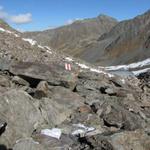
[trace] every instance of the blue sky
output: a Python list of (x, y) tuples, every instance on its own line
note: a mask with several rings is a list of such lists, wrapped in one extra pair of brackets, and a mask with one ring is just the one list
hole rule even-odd
[(8, 21), (11, 26), (12, 26), (17, 29), (20, 29), (26, 31), (38, 30), (42, 30), (59, 26), (72, 22), (72, 20), (79, 19), (90, 18), (98, 16), (100, 14), (105, 14), (113, 17), (119, 20), (123, 20), (132, 18), (138, 15), (143, 13), (149, 9), (150, 9), (150, 0), (124, 0), (126, 1), (118, 0), (1, 0), (0, 3), (0, 17)]

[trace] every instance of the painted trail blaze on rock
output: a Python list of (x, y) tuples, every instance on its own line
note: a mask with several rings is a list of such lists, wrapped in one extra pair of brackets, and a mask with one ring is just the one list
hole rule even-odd
[(65, 63), (65, 69), (71, 71), (71, 64), (69, 64)]

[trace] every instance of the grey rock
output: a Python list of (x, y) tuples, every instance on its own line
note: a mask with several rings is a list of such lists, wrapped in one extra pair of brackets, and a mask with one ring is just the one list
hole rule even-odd
[(115, 89), (109, 88), (108, 87), (105, 91), (107, 94), (112, 95), (116, 95), (116, 93)]
[(25, 138), (27, 139), (22, 139), (18, 140), (14, 147), (13, 146), (13, 150), (46, 150), (44, 147), (37, 142), (35, 141), (31, 138)]
[(12, 78), (12, 82), (15, 82), (13, 83), (25, 86), (29, 86), (29, 82), (28, 82), (20, 77), (19, 76), (15, 76)]
[(40, 102), (40, 109), (43, 116), (47, 121), (50, 126), (53, 127), (55, 125), (61, 124), (64, 121), (79, 107), (84, 105), (84, 99), (78, 95), (79, 94), (74, 93), (68, 89), (61, 87), (56, 87), (52, 89), (51, 90), (51, 91), (53, 94), (51, 99), (45, 98), (43, 98)]
[(97, 81), (102, 80), (104, 79), (104, 75), (98, 74), (100, 73), (90, 72), (83, 71), (79, 73), (78, 77), (79, 79), (92, 80), (99, 80)]
[(76, 74), (73, 72), (67, 72), (64, 70), (64, 66), (61, 65), (63, 64), (56, 64), (52, 63), (48, 65), (44, 64), (35, 63), (31, 62), (19, 62), (21, 63), (16, 63), (10, 67), (10, 72), (16, 75), (20, 75), (21, 77), (25, 79), (29, 82), (30, 82), (31, 86), (37, 86), (38, 83), (43, 80), (48, 82), (49, 85), (58, 86), (63, 86), (71, 89), (75, 89), (74, 88), (76, 84)]
[(49, 88), (48, 87), (48, 83), (46, 81), (42, 81), (37, 85), (35, 93), (35, 97), (38, 98), (47, 97), (48, 96), (48, 92)]
[(5, 71), (5, 70), (9, 70), (11, 63), (11, 62), (4, 58), (0, 58), (0, 70)]
[(119, 133), (117, 133), (111, 136), (110, 138), (110, 142), (113, 146), (115, 150), (127, 150), (131, 149), (135, 150), (133, 149), (140, 150), (149, 150), (150, 138), (143, 130), (137, 130), (135, 131), (127, 131)]
[(0, 86), (5, 87), (10, 87), (10, 83), (9, 79), (5, 76), (4, 75), (0, 75)]
[[(102, 112), (100, 116), (104, 120), (104, 124), (108, 127), (114, 127), (119, 129), (128, 130), (134, 130), (140, 128), (142, 128), (143, 127), (142, 120), (139, 116), (130, 112), (126, 110), (121, 106), (115, 103), (112, 103), (108, 104), (104, 103), (101, 107)], [(136, 121), (136, 125), (135, 123)]]
[(54, 138), (39, 134), (36, 134), (34, 137), (34, 139), (40, 143), (40, 144), (44, 146), (46, 150), (66, 150), (71, 149), (73, 150), (74, 148), (73, 144), (74, 146), (75, 142), (78, 146), (79, 143), (77, 142), (77, 138), (74, 137), (69, 135), (63, 134), (62, 135), (60, 139), (59, 140)]
[(115, 150), (112, 145), (107, 139), (108, 138), (106, 138), (99, 134), (89, 137), (81, 138), (80, 140), (81, 142), (80, 149), (91, 150), (91, 149), (96, 150)]
[(9, 91), (0, 96), (0, 102), (1, 100), (0, 107), (0, 111), (1, 119), (6, 121), (7, 123), (7, 127), (5, 131), (2, 135), (0, 139), (0, 143), (2, 143), (9, 147), (12, 147), (19, 138), (28, 137), (30, 137), (31, 136), (33, 131), (42, 125), (43, 122), (44, 124), (44, 120), (43, 120), (39, 110), (35, 107), (32, 101), (32, 97), (31, 97), (25, 92), (16, 90), (12, 90), (10, 91)]

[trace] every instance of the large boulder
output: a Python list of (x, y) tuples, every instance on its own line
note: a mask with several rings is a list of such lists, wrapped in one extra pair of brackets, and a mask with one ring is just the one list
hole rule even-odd
[(25, 137), (30, 137), (32, 134), (34, 130), (41, 126), (42, 122), (43, 124), (44, 122), (41, 115), (39, 110), (34, 106), (32, 97), (27, 94), (26, 92), (19, 90), (13, 90), (9, 91), (0, 96), (0, 112), (1, 120), (4, 120), (7, 124), (7, 126), (2, 134), (0, 139), (0, 143), (4, 144), (10, 147), (12, 147), (18, 139)]
[(11, 66), (10, 68), (10, 72), (16, 75), (20, 76), (29, 82), (31, 86), (35, 87), (41, 80), (47, 81), (50, 85), (57, 86), (63, 86), (69, 88), (70, 88), (73, 90), (76, 84), (76, 76), (77, 76), (75, 71), (69, 71), (71, 72), (65, 71), (64, 65), (55, 63), (57, 64), (52, 63), (47, 65), (46, 64), (42, 64), (31, 62), (19, 62), (21, 63), (16, 63)]
[(135, 130), (137, 131), (127, 131), (119, 133), (117, 133), (111, 136), (110, 138), (110, 142), (113, 146), (115, 150), (149, 150), (150, 146), (149, 148), (150, 142), (150, 136), (147, 135), (144, 131), (140, 130)]
[(43, 116), (48, 122), (51, 127), (54, 127), (52, 126), (60, 124), (64, 121), (78, 108), (81, 106), (84, 106), (84, 99), (78, 95), (79, 94), (74, 93), (68, 89), (61, 87), (55, 87), (51, 89), (51, 94), (52, 92), (51, 98), (45, 98), (41, 99), (39, 108), (40, 108), (41, 111)]

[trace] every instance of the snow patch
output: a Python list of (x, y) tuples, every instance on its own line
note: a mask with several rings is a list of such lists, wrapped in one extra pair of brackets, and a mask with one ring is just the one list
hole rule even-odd
[(52, 52), (48, 50), (46, 52), (50, 54), (52, 54)]
[(39, 48), (44, 49), (45, 49), (43, 46), (39, 45), (38, 46)]
[(47, 46), (44, 46), (45, 48), (51, 51), (51, 48)]
[(3, 32), (5, 32), (9, 34), (12, 34), (16, 37), (21, 37), (19, 35), (11, 31), (7, 30), (4, 29), (0, 27), (0, 31)]
[(90, 67), (84, 64), (76, 63), (77, 65), (83, 69), (89, 69)]
[(112, 77), (113, 77), (115, 76), (109, 73), (105, 72), (104, 71), (93, 68), (90, 68), (90, 71), (98, 73), (101, 73), (107, 75), (111, 78)]
[(46, 52), (50, 54), (52, 54), (51, 49), (47, 46), (37, 45), (38, 44), (37, 41), (36, 41), (32, 39), (26, 38), (22, 38), (22, 40), (23, 40), (30, 43), (32, 46), (36, 45), (39, 47), (37, 48), (46, 49)]
[(83, 69), (88, 69), (92, 72), (101, 73), (107, 75), (111, 78), (112, 77), (113, 77), (115, 76), (111, 74), (106, 72), (102, 71), (102, 69), (98, 69), (90, 67), (84, 64), (78, 63), (76, 63), (77, 65)]
[(16, 38), (17, 37), (21, 37), (17, 34), (14, 34)]
[(50, 47), (46, 46), (43, 47), (47, 49), (46, 52), (50, 54), (52, 54), (51, 49)]
[(138, 62), (127, 65), (123, 65), (113, 66), (104, 67), (100, 66), (100, 68), (103, 68), (107, 70), (125, 70), (134, 69), (140, 67), (142, 67), (150, 65), (150, 58), (147, 59), (143, 61)]
[(6, 30), (0, 27), (0, 31), (5, 32)]
[(74, 60), (72, 58), (68, 57), (64, 58), (68, 61), (72, 62)]
[(126, 83), (125, 79), (121, 79), (122, 83), (125, 84)]
[(36, 41), (32, 39), (23, 38), (21, 39), (27, 42), (28, 42), (33, 46), (37, 44), (37, 41)]
[(142, 73), (144, 73), (148, 71), (150, 71), (150, 68), (145, 68), (147, 69), (144, 69), (136, 71), (132, 71), (133, 74), (137, 76), (138, 75)]

